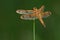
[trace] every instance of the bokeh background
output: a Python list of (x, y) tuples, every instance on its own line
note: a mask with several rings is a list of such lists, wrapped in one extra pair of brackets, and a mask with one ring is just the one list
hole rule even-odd
[(36, 32), (36, 40), (60, 40), (60, 0), (0, 0), (0, 40), (33, 40), (33, 22), (31, 19), (30, 21), (28, 20), (29, 21), (22, 20), (18, 17), (22, 16), (18, 14), (17, 15), (16, 10), (21, 9), (32, 9), (34, 7), (40, 8), (42, 5), (45, 5), (45, 11), (50, 10), (52, 13), (53, 14), (49, 17), (44, 19), (44, 21), (47, 27), (45, 29), (40, 22), (38, 21), (40, 20), (36, 20), (35, 22)]

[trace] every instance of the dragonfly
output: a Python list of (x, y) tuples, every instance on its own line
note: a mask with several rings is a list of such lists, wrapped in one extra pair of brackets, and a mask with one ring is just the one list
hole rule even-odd
[(32, 10), (20, 10), (20, 9), (15, 11), (17, 12), (15, 13), (22, 14), (20, 17), (21, 19), (26, 20), (34, 20), (39, 19), (39, 20), (44, 27), (46, 27), (45, 22), (44, 24), (43, 18), (46, 18), (50, 16), (51, 14), (51, 12), (49, 11), (44, 11), (45, 6), (43, 4), (39, 9), (35, 7), (34, 6)]

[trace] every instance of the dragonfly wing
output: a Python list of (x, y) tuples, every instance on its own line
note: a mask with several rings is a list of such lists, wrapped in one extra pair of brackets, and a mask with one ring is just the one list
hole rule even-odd
[(46, 26), (42, 18), (42, 15), (39, 14), (38, 18), (41, 23), (45, 28)]
[(43, 13), (43, 18), (46, 18), (51, 15), (51, 12), (49, 11), (47, 11)]
[(42, 11), (43, 13), (44, 9), (44, 5), (42, 5), (39, 9), (39, 11)]
[[(31, 14), (25, 14), (20, 17), (20, 18), (24, 20), (34, 20), (38, 18), (36, 17)], [(32, 15), (32, 16), (31, 17), (31, 15)]]
[(21, 14), (32, 14), (34, 12), (31, 10), (17, 10), (16, 13)]

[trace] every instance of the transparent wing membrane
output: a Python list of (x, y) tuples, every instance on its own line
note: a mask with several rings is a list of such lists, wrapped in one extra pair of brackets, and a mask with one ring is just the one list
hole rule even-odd
[(45, 13), (44, 11), (43, 18), (46, 18), (51, 15), (51, 12), (50, 11), (46, 11)]
[(38, 18), (36, 17), (27, 15), (23, 15), (19, 18), (26, 20), (34, 20)]
[(17, 10), (16, 13), (21, 14), (32, 14), (33, 13), (32, 10)]

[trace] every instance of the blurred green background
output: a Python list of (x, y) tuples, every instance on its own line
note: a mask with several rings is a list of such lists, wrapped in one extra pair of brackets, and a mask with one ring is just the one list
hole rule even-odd
[(44, 21), (47, 26), (45, 29), (40, 22), (39, 21), (39, 20), (34, 21), (37, 23), (35, 24), (36, 30), (36, 40), (60, 40), (60, 1), (58, 0), (0, 0), (0, 40), (33, 40), (33, 21), (32, 20), (28, 21), (22, 20), (18, 17), (22, 16), (16, 13), (17, 8), (18, 9), (32, 9), (34, 7), (40, 8), (42, 5), (45, 5), (45, 11), (50, 10), (52, 13), (53, 14), (49, 17), (45, 19), (44, 20)]

